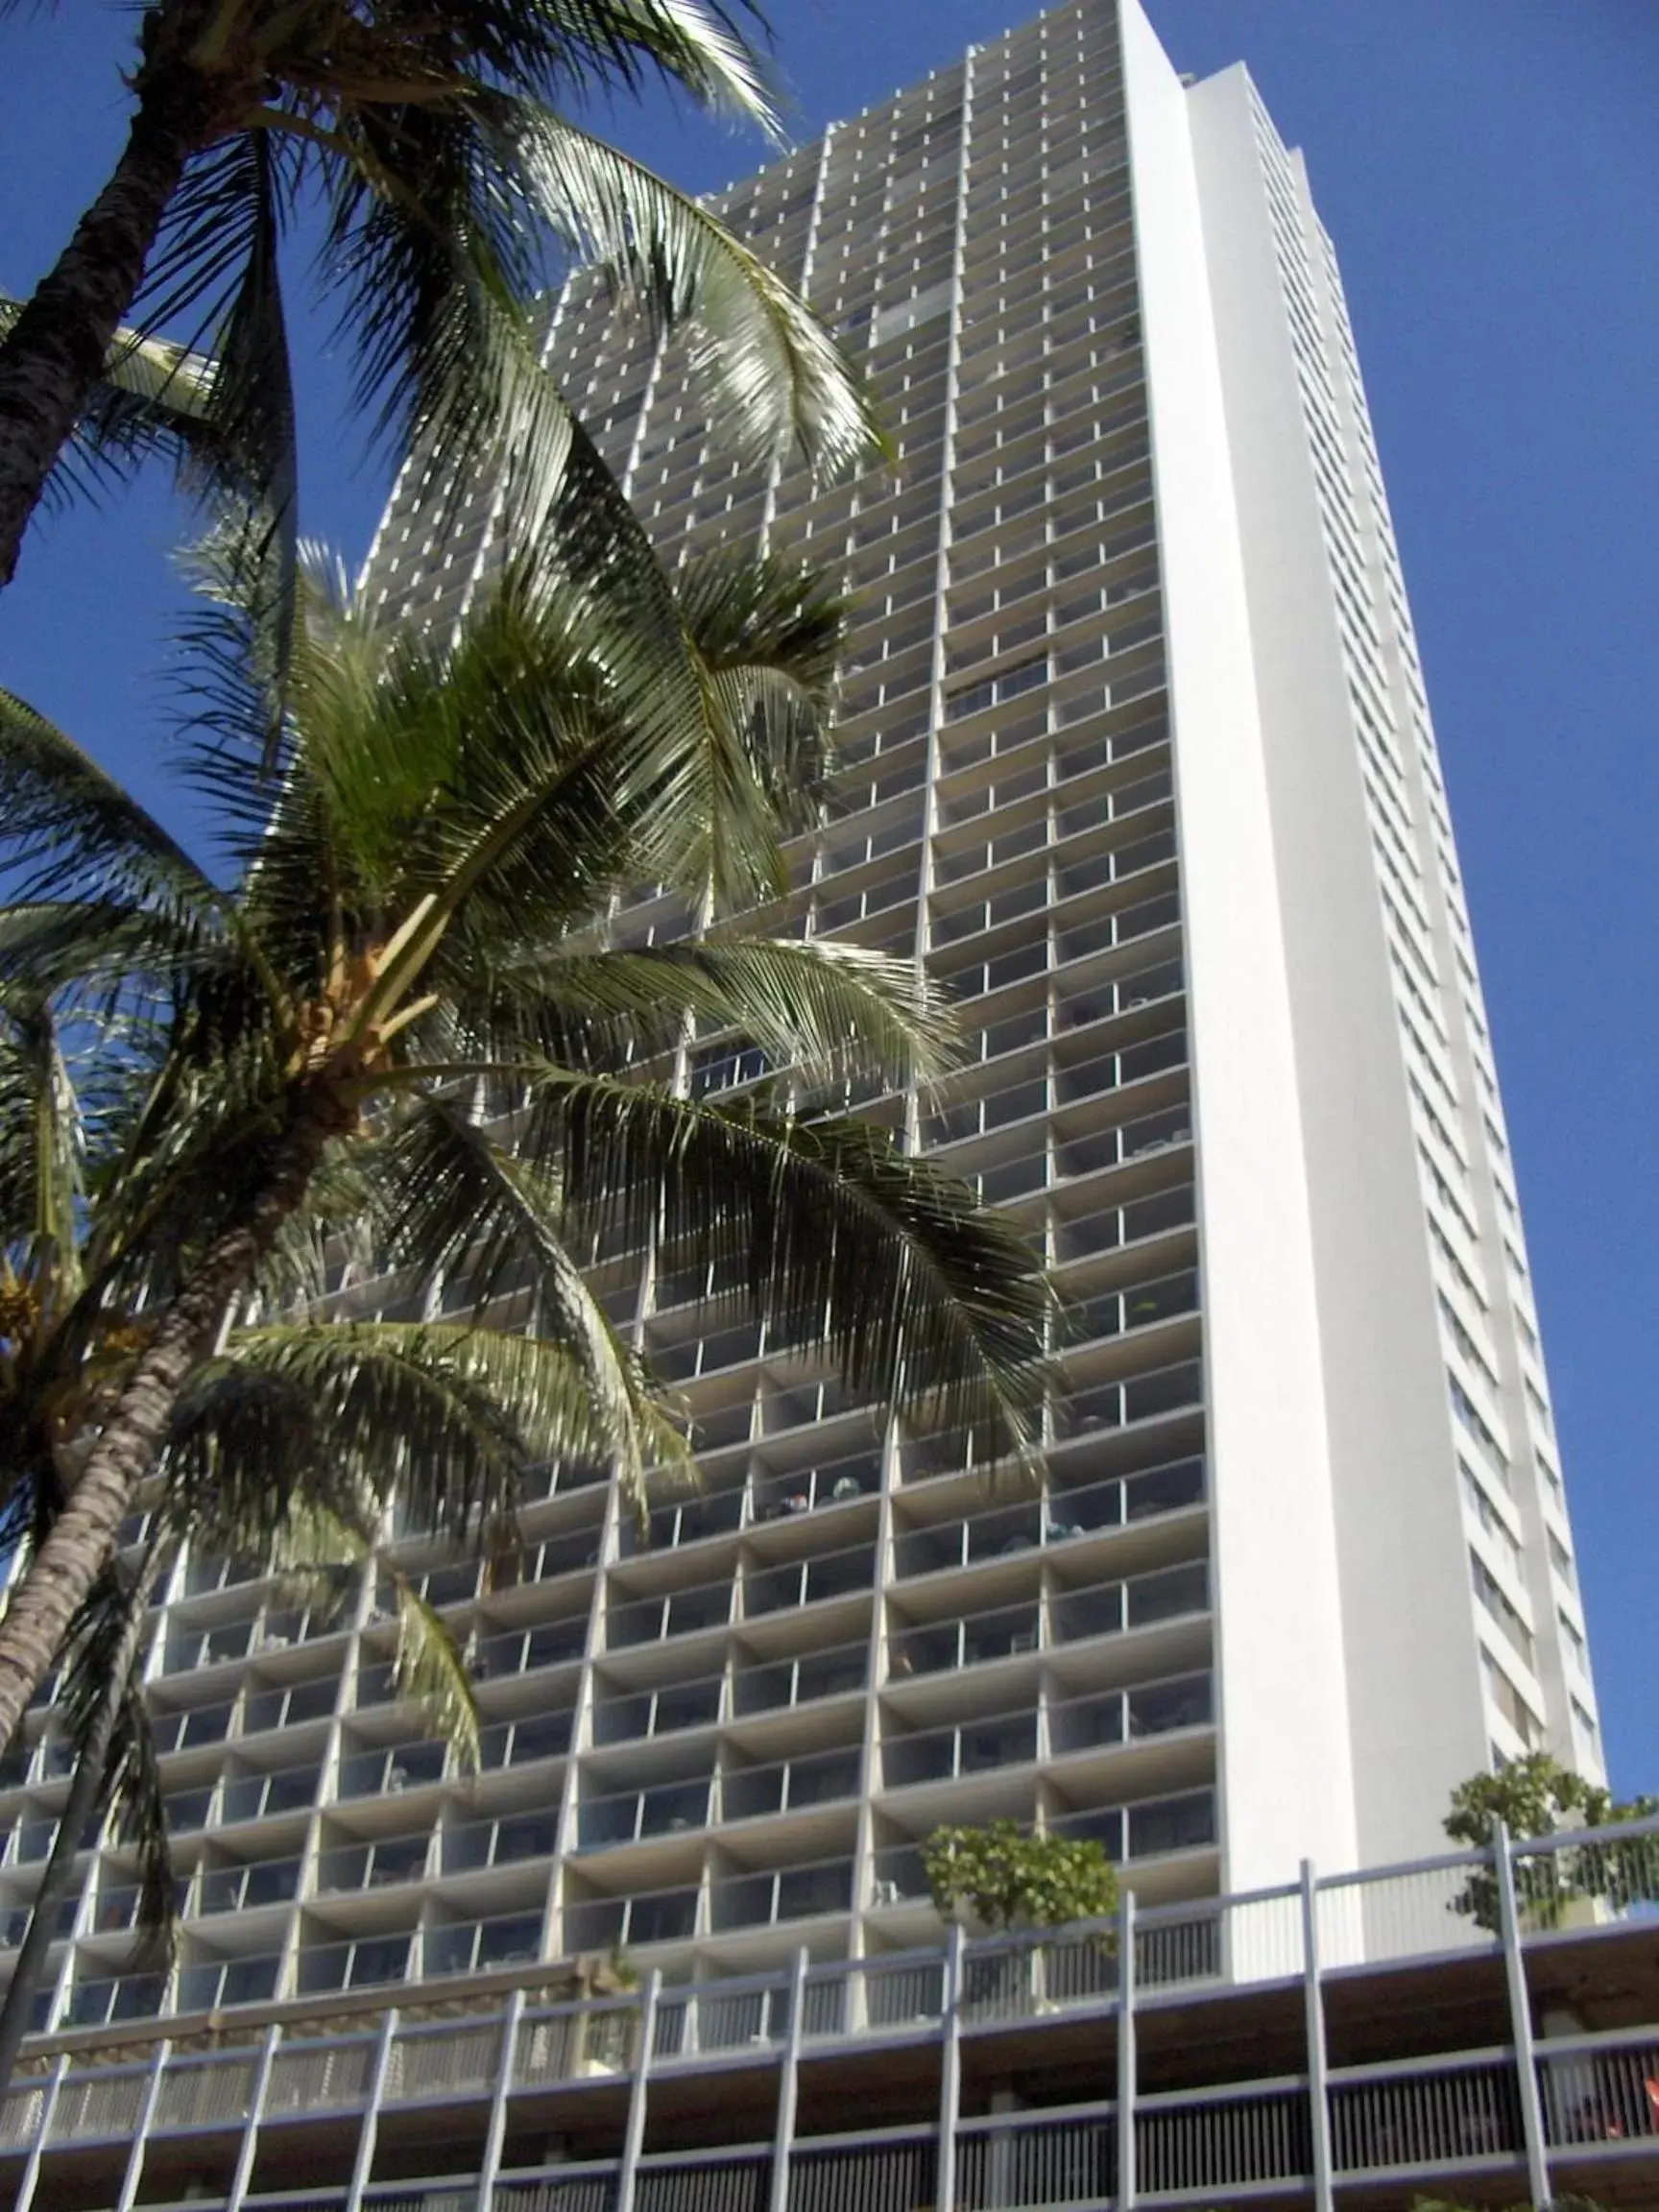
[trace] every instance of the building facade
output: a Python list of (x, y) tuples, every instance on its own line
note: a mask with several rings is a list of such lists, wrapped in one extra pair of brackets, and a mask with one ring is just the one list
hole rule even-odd
[[(1149, 1905), (1431, 1851), (1451, 1787), (1495, 1755), (1543, 1747), (1599, 1775), (1594, 1697), (1519, 1215), (1437, 755), (1336, 265), (1306, 186), (1241, 69), (1184, 86), (1132, 0), (1072, 0), (722, 194), (719, 210), (838, 327), (876, 383), (897, 465), (837, 488), (736, 468), (709, 439), (690, 367), (573, 280), (553, 312), (551, 358), (662, 546), (761, 540), (843, 572), (860, 596), (840, 699), (841, 805), (795, 855), (794, 893), (763, 925), (922, 955), (959, 999), (969, 1058), (939, 1095), (858, 1101), (1011, 1210), (1050, 1257), (1070, 1310), (1039, 1495), (1013, 1495), (769, 1351), (754, 1328), (700, 1326), (706, 1286), (616, 1255), (600, 1271), (607, 1305), (693, 1408), (707, 1485), (637, 1540), (604, 1482), (560, 1479), (523, 1514), (526, 1552), (511, 1579), (405, 1548), (471, 1654), (486, 1728), (483, 1773), (458, 1777), (390, 1691), (391, 1620), (368, 1579), (340, 1615), (307, 1620), (208, 1563), (180, 1565), (156, 1639), (153, 1692), (188, 1898), (179, 1967), (166, 1988), (123, 1972), (133, 1875), (106, 1849), (64, 1934), (43, 2027), (306, 1997), (619, 1948), (682, 1979), (769, 1969), (796, 1950), (872, 1959), (929, 1939), (917, 1846), (938, 1821), (1013, 1816), (1100, 1838)], [(388, 604), (451, 622), (492, 569), (496, 510), (488, 486), (440, 543), (411, 467), (378, 534), (370, 577)], [(39, 1744), (11, 1758), (0, 1911), (24, 1912), (65, 1786), (43, 1714)], [(739, 1087), (760, 1072), (720, 1039), (702, 1039), (679, 1070), (694, 1091)], [(466, 1285), (348, 1285), (340, 1309), (453, 1307)], [(613, 916), (617, 944), (681, 934), (692, 918), (665, 899)]]

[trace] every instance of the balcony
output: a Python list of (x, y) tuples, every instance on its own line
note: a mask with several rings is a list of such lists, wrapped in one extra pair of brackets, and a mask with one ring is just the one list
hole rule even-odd
[(637, 1691), (615, 1688), (602, 1681), (597, 1684), (592, 1724), (592, 1743), (603, 1745), (637, 1740), (652, 1740), (712, 1724), (721, 1714), (723, 1675), (717, 1673), (659, 1690)]
[(1123, 1289), (1098, 1293), (1065, 1310), (1068, 1336), (1075, 1343), (1109, 1338), (1176, 1317), (1192, 1314), (1198, 1310), (1199, 1284), (1195, 1269), (1155, 1277)]
[[(447, 1745), (439, 1740), (355, 1750), (349, 1744), (342, 1749), (335, 1797), (340, 1801), (397, 1794), (443, 1780), (446, 1768)], [(261, 1806), (262, 1813), (272, 1808)]]
[(868, 1682), (869, 1650), (867, 1638), (801, 1658), (740, 1661), (733, 1669), (732, 1680), (732, 1712), (738, 1719), (791, 1710), (811, 1702), (864, 1691)]
[(890, 1682), (1031, 1656), (1043, 1646), (1042, 1607), (1034, 1598), (1032, 1601), (969, 1617), (924, 1625), (911, 1625), (896, 1613), (889, 1633), (888, 1678)]
[(425, 1874), (429, 1854), (429, 1838), (421, 1834), (352, 1842), (342, 1838), (325, 1843), (318, 1861), (317, 1887), (319, 1894), (392, 1887), (421, 1879)]
[(853, 1904), (854, 1863), (851, 1857), (825, 1863), (751, 1873), (735, 1872), (715, 1878), (710, 1893), (710, 1929), (716, 1934), (769, 1927), (791, 1920), (850, 1911)]
[(1126, 1381), (1076, 1388), (1055, 1404), (1053, 1411), (1055, 1438), (1061, 1441), (1200, 1407), (1203, 1400), (1202, 1364), (1195, 1360), (1166, 1367)]
[(606, 1795), (584, 1795), (577, 1808), (577, 1850), (589, 1851), (688, 1832), (695, 1837), (709, 1823), (712, 1784), (709, 1775), (698, 1779), (665, 1783), (640, 1790)]
[(553, 1813), (525, 1813), (483, 1821), (457, 1821), (440, 1829), (438, 1838), (439, 1870), (446, 1876), (551, 1857), (558, 1847), (558, 1821)]
[[(185, 1911), (201, 1915), (237, 1912), (292, 1901), (299, 1893), (302, 1863), (298, 1852), (240, 1863), (218, 1860), (203, 1863), (192, 1886)], [(105, 1925), (101, 1904), (99, 1925)]]
[(1098, 1257), (1135, 1243), (1195, 1224), (1195, 1190), (1190, 1182), (1185, 1182), (1138, 1198), (1075, 1214), (1056, 1214), (1053, 1223), (1054, 1258), (1060, 1264)]

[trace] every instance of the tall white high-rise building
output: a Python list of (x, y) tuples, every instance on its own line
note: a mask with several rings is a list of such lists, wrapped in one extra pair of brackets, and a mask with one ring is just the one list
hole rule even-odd
[[(574, 280), (554, 313), (550, 357), (662, 546), (762, 539), (843, 572), (861, 597), (841, 683), (842, 806), (796, 854), (795, 891), (766, 926), (920, 953), (959, 998), (970, 1059), (941, 1097), (868, 1102), (1014, 1214), (1046, 1247), (1075, 1317), (1053, 1401), (1042, 1496), (1011, 1496), (773, 1356), (753, 1328), (702, 1331), (695, 1284), (618, 1256), (602, 1277), (607, 1302), (695, 1410), (707, 1486), (639, 1545), (603, 1483), (559, 1484), (527, 1510), (517, 1582), (408, 1551), (474, 1658), (486, 1770), (459, 1779), (389, 1695), (388, 1626), (368, 1583), (343, 1623), (285, 1617), (275, 1593), (182, 1566), (155, 1645), (154, 1690), (190, 1891), (173, 2004), (183, 2010), (471, 1971), (618, 1945), (676, 1975), (924, 1941), (932, 1927), (915, 1847), (940, 1820), (1012, 1816), (1101, 1837), (1149, 1901), (1431, 1852), (1452, 1785), (1498, 1755), (1543, 1747), (1599, 1775), (1594, 1695), (1517, 1201), (1439, 764), (1336, 263), (1308, 190), (1241, 68), (1184, 86), (1132, 0), (1070, 0), (721, 195), (720, 212), (809, 297), (869, 370), (896, 441), (896, 468), (824, 491), (799, 472), (746, 473), (710, 443), (685, 355), (613, 315), (597, 283)], [(411, 468), (378, 534), (371, 572), (389, 603), (450, 621), (492, 568), (495, 505), (482, 485), (461, 530), (437, 543)], [(118, 1974), (126, 1862), (107, 1851), (60, 1962), (54, 2018), (93, 2025), (156, 2002)], [(13, 1771), (0, 1904), (25, 1904), (62, 1786), (49, 1743)], [(742, 1085), (758, 1070), (705, 1039), (680, 1070), (694, 1089)], [(614, 916), (619, 944), (684, 932), (690, 918), (665, 899)], [(376, 1283), (342, 1292), (344, 1306), (457, 1289)]]

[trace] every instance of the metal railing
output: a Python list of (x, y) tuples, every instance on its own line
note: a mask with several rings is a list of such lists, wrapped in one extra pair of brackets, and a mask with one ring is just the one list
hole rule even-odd
[[(642, 1989), (605, 1998), (527, 2007), (523, 1990), (452, 2017), (408, 2020), (393, 2012), (330, 2032), (323, 2020), (276, 2019), (265, 2036), (213, 2051), (157, 2044), (145, 2059), (124, 2031), (117, 2063), (82, 2051), (17, 2080), (0, 2109), (0, 2155), (24, 2160), (26, 2184), (58, 2153), (125, 2159), (132, 2139), (355, 2119), (371, 2130), (400, 2107), (466, 2105), (506, 2116), (518, 2099), (613, 2081), (633, 2115), (621, 2156), (480, 2176), (238, 2200), (247, 2212), (878, 2212), (933, 2202), (959, 2212), (1169, 2197), (1207, 2204), (1296, 2188), (1328, 2212), (1335, 2181), (1405, 2183), (1487, 2171), (1547, 2199), (1551, 2162), (1659, 2153), (1659, 2024), (1533, 2040), (1526, 1959), (1537, 1945), (1593, 1942), (1646, 1921), (1659, 1890), (1659, 1818), (1412, 1863), (1139, 1911), (1130, 1895), (1114, 1919), (886, 1953), (664, 1988), (656, 1973)], [(652, 2078), (718, 2062), (765, 2066), (790, 2083), (800, 2060), (899, 2040), (940, 2051), (940, 2124), (841, 2135), (793, 2134), (794, 2096), (781, 2097), (778, 2143), (644, 2151), (643, 2114)], [(1510, 2036), (1486, 2048), (1331, 2067), (1325, 2048), (1321, 1992), (1342, 1977), (1403, 1961), (1452, 1965), (1478, 1949), (1505, 1963)], [(1307, 2008), (1307, 2071), (1179, 2089), (1137, 2090), (1136, 2017), (1164, 2004), (1301, 1984)], [(1038, 2037), (1065, 2021), (1096, 2020), (1119, 2055), (1118, 2097), (1016, 2112), (963, 2113), (954, 2053), (961, 2038)]]
[(1467, 2053), (1403, 2075), (1399, 2066), (1346, 2069), (1331, 2078), (1330, 2105), (1334, 2165), (1343, 2174), (1410, 2171), (1495, 2159), (1510, 2164), (1525, 2149), (1520, 2095), (1511, 2053)]
[(1114, 2108), (1083, 2105), (959, 2122), (957, 2131), (955, 2212), (994, 2212), (999, 2207), (1092, 2204), (1115, 2196), (1118, 2165), (1117, 2114)]
[(1297, 2079), (1245, 2083), (1227, 2090), (1185, 2091), (1146, 2097), (1137, 2102), (1135, 2165), (1140, 2187), (1146, 2195), (1246, 2191), (1270, 2183), (1301, 2181), (1311, 2170), (1310, 2111), (1306, 2081)]

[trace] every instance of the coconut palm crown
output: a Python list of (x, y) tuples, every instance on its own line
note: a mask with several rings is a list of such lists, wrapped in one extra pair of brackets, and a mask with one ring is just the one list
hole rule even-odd
[[(131, 1360), (83, 1423), (65, 1502), (16, 1582), (0, 1631), (0, 1740), (7, 1739), (113, 1551), (122, 1520), (163, 1449), (182, 1453), (193, 1404), (210, 1444), (214, 1342), (333, 1178), (349, 1177), (384, 1264), (464, 1279), (474, 1301), (528, 1275), (537, 1329), (501, 1359), (558, 1354), (543, 1393), (579, 1397), (587, 1436), (638, 1508), (651, 1468), (680, 1458), (639, 1358), (616, 1334), (583, 1273), (597, 1252), (637, 1249), (749, 1303), (776, 1348), (820, 1361), (858, 1393), (1011, 1455), (1024, 1449), (1042, 1390), (1049, 1297), (1040, 1266), (1021, 1238), (878, 1128), (824, 1102), (850, 1079), (898, 1087), (929, 1075), (949, 1053), (950, 1022), (913, 965), (849, 947), (757, 935), (728, 916), (782, 882), (781, 831), (812, 808), (828, 764), (821, 725), (843, 611), (805, 571), (714, 556), (681, 570), (678, 606), (685, 682), (663, 696), (661, 642), (618, 620), (612, 602), (528, 569), (509, 570), (443, 652), (418, 633), (378, 627), (349, 591), (313, 592), (290, 646), (288, 710), (273, 775), (261, 661), (231, 624), (204, 688), (194, 767), (233, 827), (228, 881), (200, 864), (66, 738), (16, 701), (0, 698), (0, 863), (23, 895), (0, 919), (0, 946), (20, 968), (46, 952), (164, 1041), (129, 1142), (142, 1159), (132, 1230), (95, 1254), (94, 1334), (119, 1332)], [(257, 1320), (237, 1355), (283, 1367), (259, 1431), (271, 1482), (314, 1434), (320, 1389), (303, 1351), (262, 1351)], [(693, 1098), (674, 1076), (682, 1046), (709, 1034), (733, 1034), (761, 1050), (774, 1075), (756, 1092)], [(606, 914), (641, 883), (674, 886), (709, 923), (687, 942), (610, 943)], [(422, 1382), (403, 1364), (364, 1358), (361, 1385), (337, 1400), (341, 1422), (373, 1423), (389, 1402), (406, 1423)], [(445, 1486), (468, 1525), (506, 1507), (481, 1417)], [(458, 1375), (480, 1355), (459, 1321), (449, 1355)]]
[(297, 497), (293, 382), (283, 276), (297, 239), (316, 244), (319, 282), (356, 358), (357, 397), (397, 450), (440, 454), (461, 483), (488, 463), (505, 469), (508, 520), (533, 537), (562, 508), (629, 542), (628, 512), (542, 362), (541, 296), (576, 261), (598, 262), (615, 298), (662, 331), (689, 323), (711, 413), (749, 453), (795, 445), (813, 465), (835, 469), (870, 447), (868, 405), (830, 335), (781, 281), (701, 206), (576, 120), (584, 102), (665, 82), (705, 108), (778, 132), (758, 53), (734, 17), (702, 0), (154, 0), (141, 15), (129, 135), (111, 174), (28, 302), (0, 301), (0, 586), (11, 579), (28, 518), (73, 440), (144, 451), (172, 424), (197, 467), (230, 484), (292, 544)]

